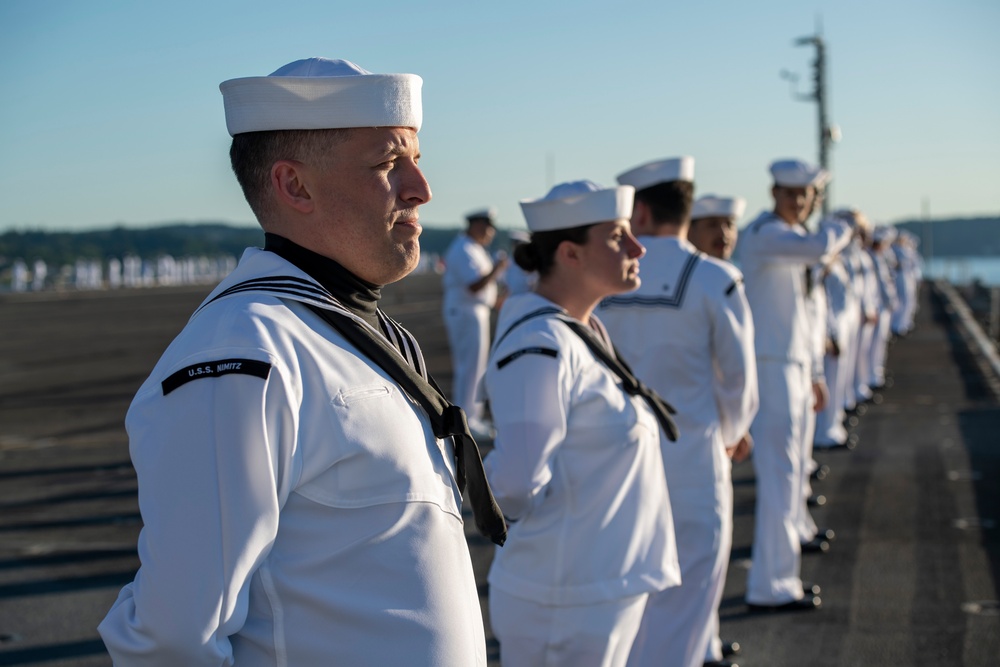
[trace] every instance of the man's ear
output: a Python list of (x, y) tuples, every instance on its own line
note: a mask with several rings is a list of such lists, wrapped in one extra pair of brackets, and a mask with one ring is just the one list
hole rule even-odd
[(292, 160), (279, 160), (271, 166), (271, 183), (277, 199), (280, 204), (290, 207), (300, 213), (306, 214), (313, 212), (315, 203), (311, 195), (306, 181), (305, 166), (300, 162)]
[(649, 206), (643, 201), (636, 200), (633, 205), (633, 210), (630, 222), (631, 230), (634, 235), (645, 235), (653, 229), (651, 212)]

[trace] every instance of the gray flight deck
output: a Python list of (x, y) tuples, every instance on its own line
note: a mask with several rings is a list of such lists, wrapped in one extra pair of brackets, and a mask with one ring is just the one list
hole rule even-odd
[[(753, 531), (754, 479), (750, 462), (734, 467), (735, 521), (733, 554), (721, 612), (723, 638), (739, 641), (743, 648), (736, 660), (745, 667), (1000, 665), (1000, 404), (946, 303), (928, 284), (924, 286), (916, 330), (891, 346), (888, 365), (893, 385), (881, 392), (854, 429), (859, 443), (856, 449), (817, 453), (816, 460), (830, 467), (830, 475), (813, 486), (828, 502), (812, 511), (819, 525), (837, 531), (829, 553), (803, 556), (802, 578), (822, 586), (822, 610), (752, 616), (743, 601)], [(95, 627), (122, 587), (139, 567), (134, 547), (141, 522), (122, 420), (131, 398), (161, 352), (209, 288), (160, 288), (86, 293), (0, 294), (0, 665), (111, 665)], [(446, 389), (450, 384), (448, 349), (440, 316), (439, 277), (415, 275), (386, 290), (385, 309), (419, 336), (431, 369)], [(491, 546), (470, 531), (470, 543), (484, 601)], [(490, 664), (498, 664), (499, 647), (490, 638)]]

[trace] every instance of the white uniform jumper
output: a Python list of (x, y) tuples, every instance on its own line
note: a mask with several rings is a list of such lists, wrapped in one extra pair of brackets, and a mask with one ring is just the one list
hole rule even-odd
[(854, 383), (855, 397), (856, 403), (864, 403), (872, 398), (872, 392), (869, 385), (871, 374), (871, 354), (876, 326), (868, 320), (878, 319), (880, 296), (875, 264), (868, 250), (861, 249), (857, 256), (860, 263), (864, 286), (862, 301), (863, 321), (859, 333)]
[(803, 465), (802, 442), (812, 404), (812, 332), (806, 308), (806, 271), (808, 266), (840, 250), (851, 239), (847, 224), (831, 219), (823, 220), (817, 233), (810, 233), (801, 225), (790, 225), (770, 212), (762, 212), (740, 237), (740, 245), (747, 296), (755, 323), (755, 343), (759, 379), (760, 407), (751, 429), (755, 442), (753, 461), (757, 480), (757, 501), (752, 563), (748, 578), (747, 602), (772, 606), (803, 598), (800, 571), (800, 541), (796, 520), (802, 496)]
[(492, 627), (501, 643), (503, 665), (623, 666), (638, 627), (646, 594), (680, 583), (673, 527), (659, 444), (659, 424), (643, 398), (628, 396), (614, 373), (598, 360), (579, 336), (554, 315), (530, 318), (505, 332), (525, 316), (541, 309), (562, 310), (533, 292), (509, 298), (500, 312), (497, 340), (484, 380), (497, 428), (495, 448), (485, 459), (486, 472), (498, 502), (512, 520), (505, 546), (496, 553), (490, 572)]
[[(116, 664), (134, 666), (416, 665), (465, 667), (486, 664), (483, 624), (460, 509), (450, 442), (435, 440), (427, 414), (392, 381), (308, 307), (338, 308), (328, 292), (310, 277), (274, 253), (249, 248), (236, 269), (209, 299), (240, 283), (247, 285), (201, 308), (166, 351), (132, 402), (126, 420), (144, 524), (138, 546), (142, 567), (98, 628)], [(418, 347), (408, 347), (413, 365), (423, 366)]]
[(444, 292), (443, 311), (452, 357), (453, 372), (452, 401), (464, 409), (471, 424), (483, 418), (483, 402), (476, 397), (477, 387), (485, 371), (490, 342), (490, 315), (497, 298), (497, 285), (492, 281), (476, 293), (468, 288), (489, 273), (494, 265), (486, 249), (463, 232), (453, 240), (445, 255)]
[(736, 443), (748, 430), (758, 405), (757, 381), (753, 342), (753, 324), (739, 271), (729, 264), (701, 255), (691, 244), (676, 237), (640, 237), (647, 253), (640, 261), (642, 283), (638, 291), (605, 299), (598, 310), (617, 348), (641, 379), (678, 410), (675, 418), (681, 435), (675, 443), (661, 438), (661, 447), (674, 521), (683, 584), (650, 596), (629, 665), (700, 666), (707, 656), (721, 660), (717, 610), (723, 592), (732, 539), (732, 499), (731, 466), (725, 447)]

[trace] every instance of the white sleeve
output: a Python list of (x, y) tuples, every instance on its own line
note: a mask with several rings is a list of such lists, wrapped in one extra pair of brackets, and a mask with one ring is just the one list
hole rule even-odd
[(486, 385), (497, 435), (493, 451), (486, 457), (485, 466), (490, 485), (499, 504), (508, 518), (517, 519), (529, 513), (552, 478), (551, 461), (566, 435), (569, 398), (563, 373), (564, 353), (556, 340), (548, 336), (534, 336), (529, 340), (522, 339), (517, 345), (504, 345), (505, 354), (495, 354), (490, 360), (486, 375)]
[[(824, 362), (828, 332), (827, 314), (828, 310), (825, 291), (822, 285), (817, 285), (814, 279), (812, 293), (808, 298), (808, 306), (810, 310), (810, 323), (812, 327), (812, 377), (814, 382), (825, 378)], [(815, 269), (811, 269), (814, 277), (818, 277)]]
[(474, 248), (463, 245), (460, 251), (455, 253), (452, 259), (453, 263), (449, 263), (448, 268), (453, 270), (458, 278), (459, 283), (467, 287), (478, 281), (489, 272), (490, 268), (485, 268), (488, 258), (485, 262), (483, 256), (476, 257)]
[(730, 293), (720, 300), (714, 300), (715, 309), (712, 313), (712, 344), (715, 363), (713, 389), (720, 416), (722, 437), (725, 445), (733, 445), (748, 432), (759, 405), (753, 322), (751, 312), (744, 293), (742, 282), (736, 282)]
[(775, 223), (762, 224), (748, 233), (760, 235), (755, 244), (766, 257), (766, 261), (782, 263), (802, 263), (811, 264), (819, 261), (825, 256), (834, 254), (847, 245), (851, 238), (851, 229), (845, 222), (832, 218), (827, 218), (821, 221), (817, 232), (809, 234), (799, 234), (783, 225)]
[(234, 664), (230, 636), (239, 631), (247, 617), (250, 580), (269, 551), (277, 533), (279, 512), (287, 497), (293, 465), (290, 459), (297, 421), (278, 365), (260, 350), (227, 349), (203, 353), (177, 366), (250, 356), (272, 365), (267, 378), (236, 374), (190, 380), (164, 395), (159, 384), (151, 384), (135, 399), (127, 417), (131, 456), (139, 479), (139, 503), (144, 525), (138, 543), (141, 566), (133, 583), (124, 588), (99, 629), (115, 664), (145, 667), (204, 667)]

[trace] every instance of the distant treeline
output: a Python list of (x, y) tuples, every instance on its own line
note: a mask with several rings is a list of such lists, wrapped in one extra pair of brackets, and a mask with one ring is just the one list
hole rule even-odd
[[(114, 227), (110, 229), (75, 232), (9, 231), (0, 235), (0, 265), (5, 265), (19, 259), (29, 263), (41, 259), (51, 266), (60, 266), (73, 263), (79, 259), (102, 260), (132, 255), (151, 261), (162, 255), (177, 257), (231, 255), (238, 258), (246, 247), (262, 247), (265, 237), (259, 227), (246, 227), (207, 222), (195, 224), (172, 224), (147, 228)], [(423, 253), (441, 255), (459, 230), (425, 227), (420, 239)], [(494, 248), (505, 248), (507, 244), (506, 233), (499, 232)]]
[(51, 266), (71, 265), (78, 260), (106, 260), (131, 255), (151, 260), (163, 255), (178, 257), (231, 255), (239, 257), (245, 247), (263, 244), (263, 233), (259, 228), (239, 227), (216, 223), (199, 224), (174, 224), (148, 228), (134, 228), (118, 227), (102, 230), (74, 232), (12, 231), (0, 235), (0, 260), (8, 263), (19, 258), (29, 263), (41, 259)]
[(1000, 216), (923, 221), (907, 221), (896, 223), (896, 227), (910, 231), (920, 239), (919, 250), (925, 259), (929, 257), (1000, 256)]
[[(246, 247), (263, 245), (263, 232), (257, 227), (236, 226), (223, 223), (208, 222), (195, 224), (170, 224), (147, 228), (114, 227), (109, 229), (76, 232), (10, 231), (0, 234), (0, 265), (6, 265), (19, 258), (30, 263), (40, 258), (51, 266), (71, 264), (79, 259), (104, 260), (132, 255), (151, 260), (163, 255), (170, 255), (174, 257), (231, 255), (238, 258)], [(921, 241), (920, 250), (924, 257), (993, 256), (1000, 255), (1000, 216), (899, 222), (896, 226), (913, 232)], [(421, 239), (423, 253), (442, 255), (459, 229), (455, 228), (445, 229), (425, 226)], [(499, 229), (493, 249), (508, 248), (509, 242), (506, 233)]]

